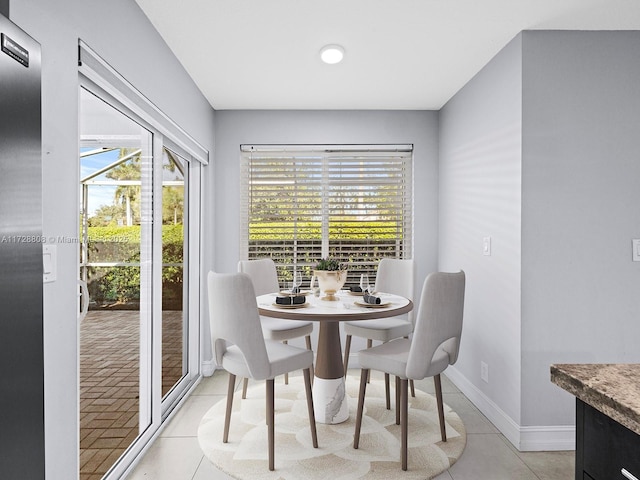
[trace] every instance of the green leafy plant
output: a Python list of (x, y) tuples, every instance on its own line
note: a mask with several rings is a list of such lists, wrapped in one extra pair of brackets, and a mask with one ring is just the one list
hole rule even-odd
[(315, 270), (336, 271), (341, 271), (347, 269), (339, 261), (330, 257), (325, 258), (319, 260), (315, 267)]
[[(120, 308), (137, 308), (140, 300), (140, 266), (119, 265), (111, 267), (97, 266), (88, 267), (87, 276), (92, 308), (99, 308), (116, 305)], [(122, 226), (88, 227), (88, 260), (92, 263), (140, 263), (140, 225)], [(184, 226), (180, 224), (162, 225), (162, 301), (164, 310), (178, 310), (182, 308), (184, 247)]]

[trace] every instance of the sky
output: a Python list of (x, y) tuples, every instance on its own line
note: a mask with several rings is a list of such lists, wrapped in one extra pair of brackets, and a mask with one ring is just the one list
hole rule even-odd
[[(80, 178), (83, 179), (95, 172), (116, 161), (119, 157), (120, 149), (116, 149), (80, 158)], [(89, 185), (88, 209), (89, 217), (92, 217), (99, 208), (104, 205), (113, 205), (116, 187), (114, 186), (107, 186)], [(178, 171), (172, 172), (165, 168), (163, 168), (163, 180), (180, 180), (183, 178)], [(94, 147), (81, 147), (80, 154), (95, 149)], [(107, 179), (105, 172), (94, 179)], [(168, 161), (165, 154), (164, 161), (166, 165)]]
[[(80, 174), (81, 180), (92, 173), (116, 161), (119, 156), (119, 149), (81, 158), (80, 166)], [(104, 205), (112, 205), (113, 203), (116, 187), (110, 186), (89, 186), (89, 190), (88, 207), (89, 217), (93, 216), (98, 209)], [(81, 153), (92, 150), (92, 147), (84, 147), (80, 149)], [(96, 178), (106, 179), (105, 175), (103, 174)]]

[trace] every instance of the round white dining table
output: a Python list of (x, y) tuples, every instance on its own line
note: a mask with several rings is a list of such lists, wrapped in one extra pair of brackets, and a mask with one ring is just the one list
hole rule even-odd
[(327, 301), (308, 293), (304, 306), (283, 307), (276, 304), (276, 293), (258, 296), (256, 300), (260, 315), (284, 319), (314, 321), (319, 322), (319, 332), (313, 389), (313, 400), (316, 422), (328, 424), (335, 424), (347, 421), (349, 414), (345, 391), (345, 383), (339, 325), (341, 321), (369, 320), (397, 316), (411, 311), (413, 307), (411, 300), (401, 296), (383, 293), (376, 293), (381, 299), (381, 306), (362, 306), (364, 297), (351, 294), (347, 291), (342, 291), (338, 296), (338, 301)]

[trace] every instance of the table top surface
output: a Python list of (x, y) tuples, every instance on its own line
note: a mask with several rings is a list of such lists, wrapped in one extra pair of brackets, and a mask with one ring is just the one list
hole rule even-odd
[(275, 304), (277, 293), (272, 293), (259, 296), (256, 298), (260, 315), (286, 319), (321, 321), (339, 321), (366, 320), (396, 316), (409, 312), (413, 309), (413, 303), (408, 299), (402, 296), (384, 293), (376, 293), (381, 299), (381, 306), (362, 306), (364, 303), (362, 295), (353, 295), (346, 291), (342, 291), (337, 295), (338, 301), (328, 301), (314, 296), (310, 292), (306, 297), (306, 303), (301, 307), (284, 307)]

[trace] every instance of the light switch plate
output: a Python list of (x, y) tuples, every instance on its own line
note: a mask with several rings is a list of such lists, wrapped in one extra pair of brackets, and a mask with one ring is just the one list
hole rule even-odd
[(633, 239), (632, 242), (632, 260), (635, 262), (640, 261), (640, 239)]
[(487, 363), (483, 361), (481, 361), (481, 371), (480, 375), (482, 380), (487, 383), (489, 383), (489, 368)]
[(46, 283), (52, 282), (56, 280), (57, 266), (57, 247), (54, 245), (43, 245), (43, 282)]
[(488, 256), (492, 255), (491, 254), (491, 238), (492, 237), (488, 236), (483, 238), (483, 255)]

